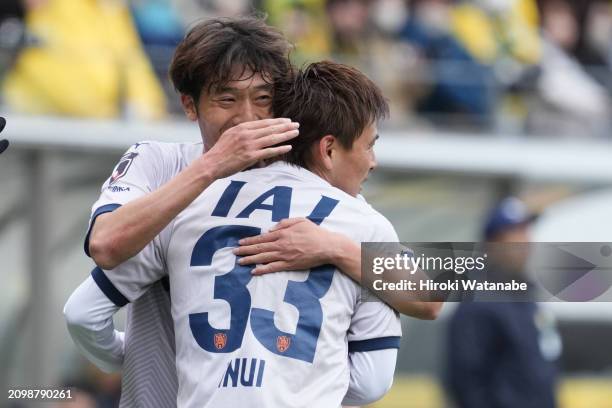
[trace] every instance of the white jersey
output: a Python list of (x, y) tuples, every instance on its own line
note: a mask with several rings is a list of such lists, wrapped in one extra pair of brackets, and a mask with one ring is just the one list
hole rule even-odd
[[(167, 278), (152, 285), (146, 293), (128, 306), (125, 336), (125, 354), (122, 372), (122, 390), (120, 407), (152, 407), (156, 406), (171, 407), (176, 406), (176, 398), (178, 386), (175, 362), (175, 342), (170, 307)], [(90, 230), (97, 216), (114, 210), (118, 207), (153, 191), (172, 179), (195, 159), (203, 154), (203, 143), (174, 143), (142, 142), (134, 145), (122, 156), (112, 174), (103, 185), (100, 197), (93, 206), (90, 221)], [(98, 285), (117, 306), (127, 305), (127, 300), (120, 293), (112, 291), (101, 270), (95, 269), (92, 275)], [(88, 254), (88, 231), (85, 243), (85, 250)]]
[(113, 290), (131, 301), (139, 298), (151, 284), (169, 272), (177, 358), (177, 371), (179, 384), (178, 407), (339, 407), (349, 385), (348, 351), (370, 351), (399, 347), (401, 331), (398, 314), (382, 302), (361, 302), (361, 288), (329, 264), (308, 272), (286, 272), (254, 277), (250, 274), (254, 266), (240, 266), (232, 252), (239, 239), (260, 234), (286, 217), (306, 217), (328, 229), (345, 234), (358, 242), (373, 241), (398, 241), (397, 235), (389, 222), (364, 201), (347, 195), (307, 170), (278, 162), (265, 168), (249, 170), (213, 183), (140, 253), (112, 271), (104, 271), (104, 278)]

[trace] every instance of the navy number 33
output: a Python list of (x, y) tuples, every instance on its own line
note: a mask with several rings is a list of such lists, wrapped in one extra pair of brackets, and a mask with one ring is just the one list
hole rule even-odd
[[(254, 267), (238, 265), (237, 258), (233, 269), (227, 273), (215, 277), (214, 286), (214, 298), (224, 300), (229, 304), (231, 312), (229, 329), (220, 329), (212, 327), (209, 320), (208, 312), (189, 314), (189, 322), (192, 334), (200, 347), (209, 352), (218, 353), (228, 353), (240, 348), (249, 316), (252, 330), (258, 341), (268, 350), (279, 355), (312, 363), (315, 353), (323, 318), (322, 308), (319, 300), (324, 296), (331, 285), (334, 269), (330, 264), (313, 269), (305, 281), (288, 281), (283, 301), (297, 307), (299, 315), (295, 334), (280, 331), (274, 324), (274, 311), (258, 308), (251, 308), (251, 296), (247, 287), (252, 277), (251, 272)], [(228, 225), (213, 228), (205, 232), (197, 242), (192, 253), (191, 266), (210, 266), (215, 253), (224, 248), (237, 246), (240, 239), (261, 234), (261, 228), (238, 225)], [(308, 218), (319, 225), (335, 207), (339, 201), (323, 196)]]

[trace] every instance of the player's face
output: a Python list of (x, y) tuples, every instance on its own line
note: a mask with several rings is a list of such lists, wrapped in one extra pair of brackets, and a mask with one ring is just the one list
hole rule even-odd
[(376, 125), (374, 123), (366, 127), (362, 133), (354, 142), (352, 148), (348, 150), (341, 146), (337, 149), (332, 157), (334, 163), (331, 178), (331, 184), (352, 195), (355, 196), (360, 192), (362, 183), (367, 179), (369, 172), (376, 167), (376, 161), (374, 151), (374, 146), (378, 136)]
[[(264, 80), (263, 76), (259, 73), (253, 74), (249, 70), (240, 75), (243, 79), (228, 82), (226, 86), (207, 92), (203, 92), (199, 99), (197, 106), (193, 115), (189, 115), (189, 110), (186, 106), (187, 115), (198, 122), (205, 146), (207, 150), (215, 144), (223, 132), (235, 126), (244, 122), (270, 118), (271, 114), (272, 92), (272, 84)], [(241, 70), (237, 70), (237, 76), (241, 74)]]

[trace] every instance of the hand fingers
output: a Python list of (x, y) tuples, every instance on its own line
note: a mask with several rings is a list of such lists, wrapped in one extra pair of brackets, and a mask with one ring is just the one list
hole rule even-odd
[(268, 148), (264, 149), (259, 152), (256, 160), (264, 160), (288, 153), (292, 149), (292, 145), (283, 145), (278, 147)]
[(233, 251), (234, 254), (240, 256), (245, 256), (267, 252), (274, 251), (279, 249), (277, 245), (273, 242), (269, 241), (267, 242), (254, 244), (250, 245), (246, 245), (235, 248)]
[(246, 129), (253, 130), (263, 128), (270, 126), (279, 125), (285, 123), (291, 123), (291, 120), (287, 118), (271, 118), (269, 119), (264, 119), (253, 121), (245, 122), (236, 126), (241, 126)]
[(238, 241), (241, 247), (235, 249), (235, 251), (242, 247), (246, 246), (250, 246), (258, 244), (267, 243), (276, 241), (279, 237), (277, 233), (268, 232), (263, 234), (251, 237), (244, 238)]
[(256, 145), (259, 148), (263, 148), (276, 145), (277, 144), (285, 142), (298, 136), (300, 131), (296, 129), (292, 129), (281, 133), (276, 133), (262, 137), (257, 140)]
[(253, 276), (254, 275), (261, 275), (271, 273), (279, 272), (288, 270), (288, 263), (284, 261), (278, 261), (263, 265), (258, 266), (251, 272)]
[(279, 252), (265, 252), (267, 253), (262, 253), (249, 256), (239, 259), (239, 264), (242, 265), (265, 264), (281, 260)]
[(278, 134), (290, 131), (297, 130), (299, 127), (299, 123), (295, 122), (291, 122), (287, 123), (284, 123), (257, 129), (252, 131), (251, 136), (253, 140), (256, 139), (275, 134)]
[(298, 217), (294, 218), (290, 218), (284, 219), (282, 220), (270, 229), (269, 232), (272, 232), (287, 228), (299, 223), (303, 222), (308, 221), (306, 218)]

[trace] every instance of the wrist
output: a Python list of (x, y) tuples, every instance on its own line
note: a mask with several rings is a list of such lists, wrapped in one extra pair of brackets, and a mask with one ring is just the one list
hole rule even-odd
[(326, 252), (324, 255), (326, 262), (341, 268), (346, 264), (346, 260), (351, 258), (351, 257), (355, 252), (355, 247), (359, 246), (343, 234), (337, 233), (331, 233), (330, 245), (326, 245)]
[(357, 282), (361, 282), (361, 248), (360, 244), (341, 234), (336, 234), (336, 239), (332, 245), (330, 245), (330, 263), (334, 265), (346, 275)]
[(218, 173), (219, 166), (216, 164), (216, 160), (212, 157), (210, 155), (204, 154), (197, 159), (194, 163), (195, 171), (196, 176), (200, 182), (206, 185), (209, 185), (220, 177)]

